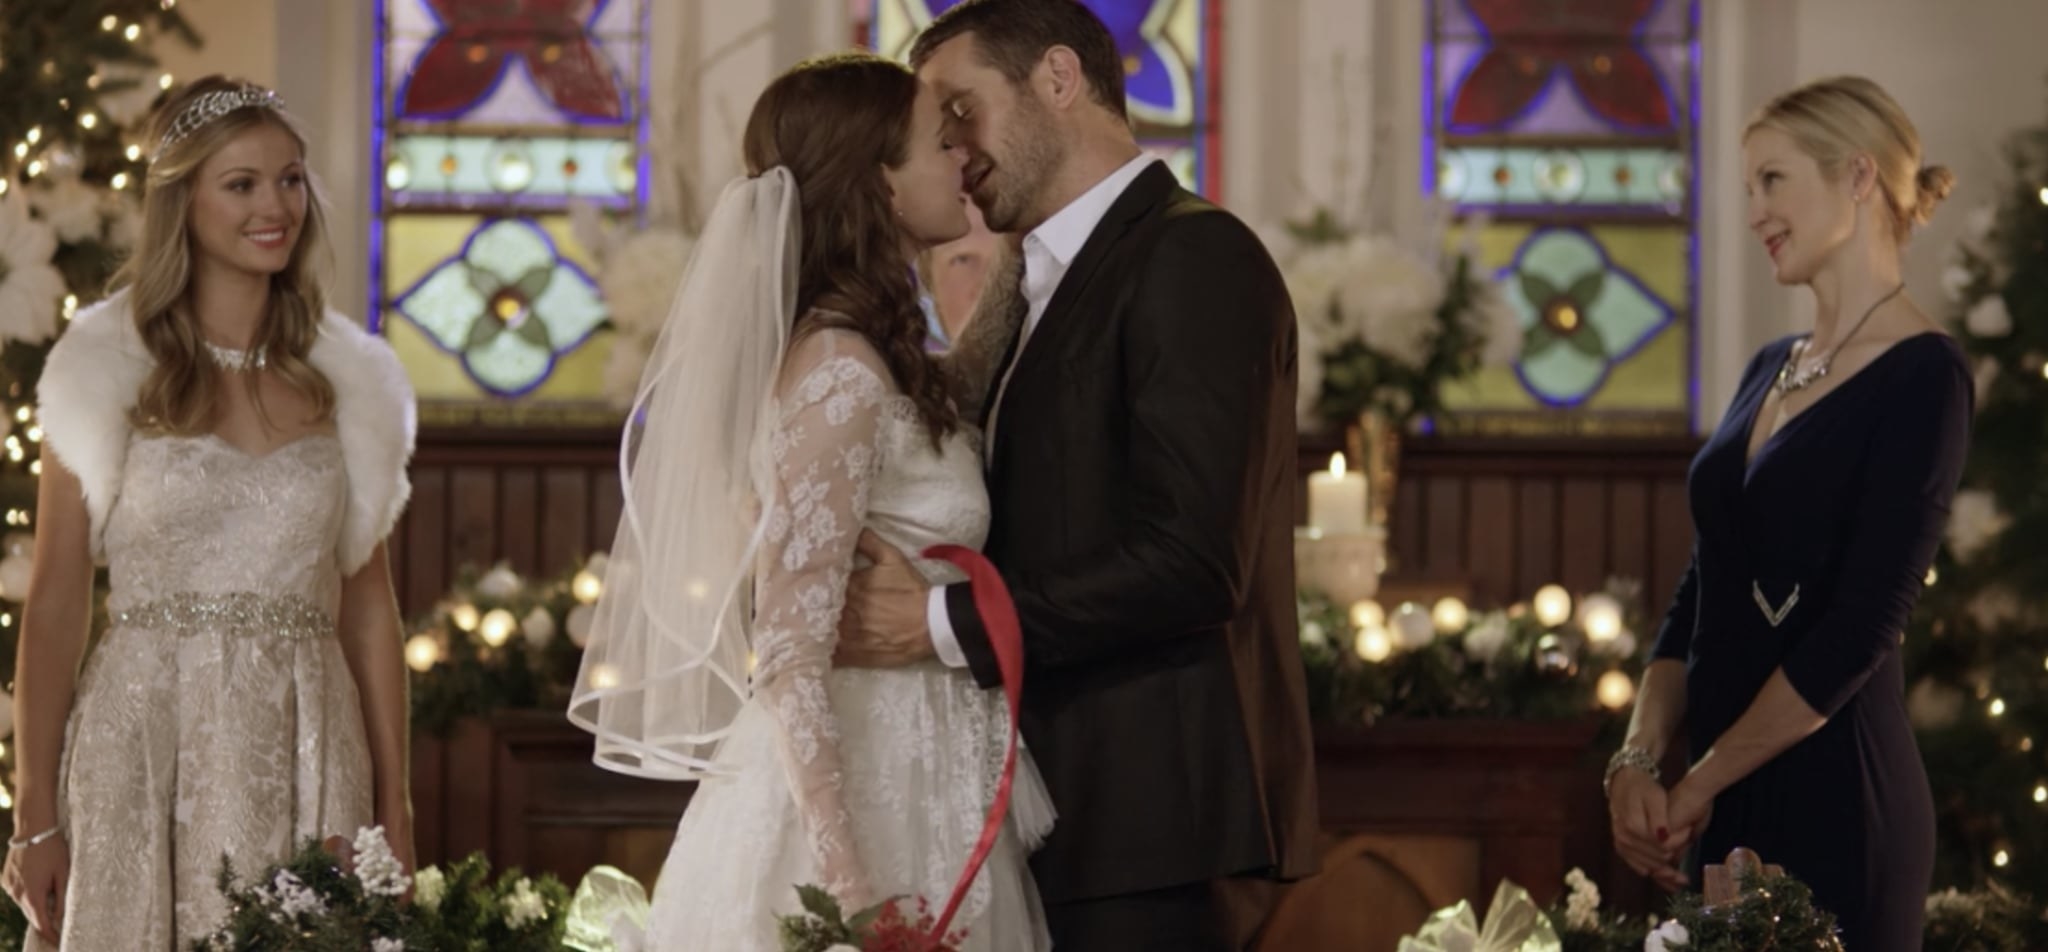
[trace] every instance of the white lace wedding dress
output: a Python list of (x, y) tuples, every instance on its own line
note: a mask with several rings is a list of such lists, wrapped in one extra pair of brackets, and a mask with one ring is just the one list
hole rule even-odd
[[(725, 774), (699, 784), (656, 885), (646, 947), (665, 952), (776, 952), (776, 914), (797, 912), (796, 884), (822, 884), (844, 898), (923, 897), (938, 912), (979, 835), (1002, 767), (1008, 713), (1000, 692), (980, 689), (968, 675), (931, 662), (904, 670), (834, 670), (830, 661), (858, 538), (864, 527), (913, 557), (935, 542), (980, 547), (990, 518), (975, 431), (964, 426), (937, 445), (870, 345), (851, 330), (823, 329), (801, 337), (784, 363), (773, 449), (781, 488), (756, 576), (753, 692), (716, 757)], [(1011, 820), (953, 924), (970, 932), (962, 952), (1042, 952), (1051, 945), (1025, 858), (1051, 827), (1053, 811), (1034, 766), (1020, 753)], [(950, 564), (919, 559), (918, 568), (935, 584), (960, 580)]]

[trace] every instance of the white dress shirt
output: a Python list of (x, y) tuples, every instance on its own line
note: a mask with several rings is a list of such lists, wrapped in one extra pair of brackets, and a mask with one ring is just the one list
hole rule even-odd
[[(1141, 173), (1158, 159), (1142, 154), (1110, 174), (1028, 234), (1023, 240), (1024, 274), (1021, 287), (1028, 306), (1015, 352), (994, 395), (985, 430), (985, 444), (992, 460), (995, 433), (1004, 396), (1011, 377), (1035, 329), (1071, 265), (1104, 216)], [(946, 587), (933, 587), (928, 602), (928, 624), (935, 653), (944, 664), (956, 668), (967, 667), (967, 660), (952, 627), (946, 603)]]

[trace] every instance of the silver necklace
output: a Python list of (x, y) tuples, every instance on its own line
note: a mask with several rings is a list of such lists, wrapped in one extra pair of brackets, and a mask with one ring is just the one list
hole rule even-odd
[(1842, 336), (1817, 364), (1807, 370), (1798, 370), (1797, 363), (1811, 342), (1810, 336), (1796, 344), (1777, 376), (1776, 388), (1782, 396), (1809, 388), (1827, 376), (1834, 360), (1842, 348), (1867, 322), (1879, 307), (1902, 292), (1904, 287), (1902, 283), (1870, 306), (1846, 334)]
[(230, 371), (259, 371), (267, 368), (267, 357), (264, 353), (228, 348), (209, 341), (203, 341), (204, 347), (214, 363)]

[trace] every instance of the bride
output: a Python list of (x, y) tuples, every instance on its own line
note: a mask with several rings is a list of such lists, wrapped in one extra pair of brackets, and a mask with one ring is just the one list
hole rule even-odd
[[(826, 886), (849, 912), (895, 896), (944, 903), (979, 835), (1000, 776), (1009, 726), (1002, 696), (935, 662), (903, 670), (833, 670), (835, 631), (864, 530), (907, 553), (941, 542), (980, 548), (990, 518), (973, 421), (1023, 309), (1012, 264), (953, 353), (929, 358), (910, 262), (922, 250), (966, 234), (961, 157), (946, 140), (937, 98), (900, 64), (867, 54), (848, 54), (802, 64), (773, 82), (756, 103), (743, 138), (748, 176), (728, 186), (714, 209), (643, 379), (621, 457), (626, 503), (570, 718), (597, 736), (597, 762), (620, 773), (699, 781), (655, 889), (647, 947), (728, 952), (777, 950), (775, 914), (797, 911), (797, 884)], [(1041, 952), (1050, 945), (1025, 857), (1051, 828), (1053, 810), (1030, 760), (1020, 757), (1011, 817), (955, 920), (972, 952)], [(961, 580), (945, 562), (919, 563), (934, 584)]]

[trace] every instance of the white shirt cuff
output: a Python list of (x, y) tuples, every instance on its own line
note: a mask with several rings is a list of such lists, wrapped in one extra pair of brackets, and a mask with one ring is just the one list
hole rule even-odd
[(931, 589), (928, 602), (927, 620), (933, 647), (937, 658), (946, 666), (957, 669), (967, 668), (968, 663), (950, 621), (946, 598), (947, 586), (936, 586)]

